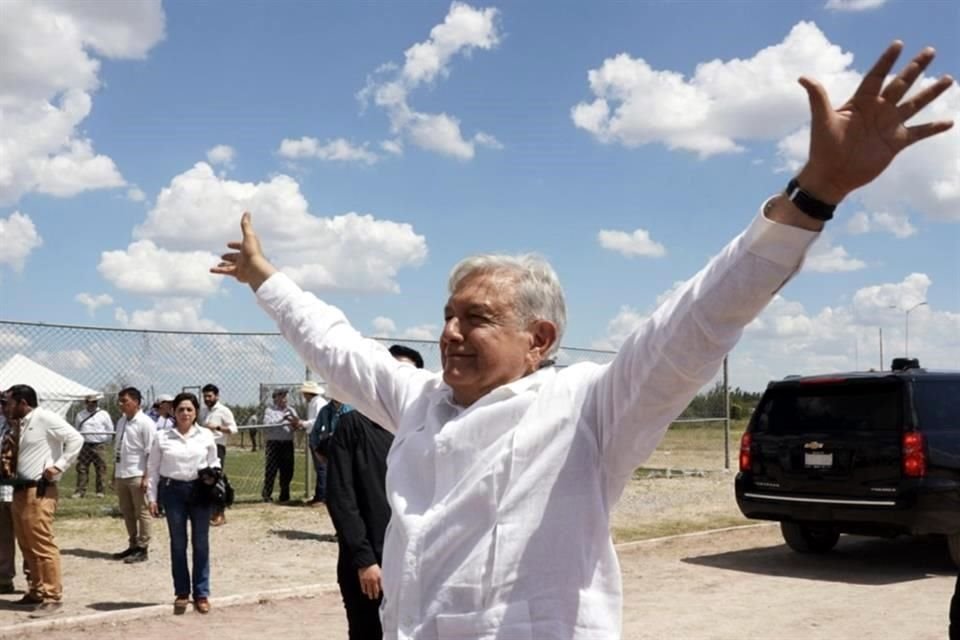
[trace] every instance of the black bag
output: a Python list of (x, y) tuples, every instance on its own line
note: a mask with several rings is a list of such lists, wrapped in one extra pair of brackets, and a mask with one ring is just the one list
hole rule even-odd
[(194, 484), (194, 494), (193, 499), (196, 504), (210, 505), (216, 510), (222, 510), (232, 505), (234, 501), (234, 491), (226, 476), (220, 468), (208, 467), (198, 471), (198, 477)]

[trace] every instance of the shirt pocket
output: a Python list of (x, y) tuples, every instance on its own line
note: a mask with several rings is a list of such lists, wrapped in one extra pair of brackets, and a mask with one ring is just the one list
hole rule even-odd
[(522, 640), (533, 640), (528, 602), (524, 601), (517, 601), (493, 606), (482, 611), (460, 614), (438, 614), (436, 618), (437, 637), (441, 640), (455, 640), (464, 639), (479, 640), (483, 639)]

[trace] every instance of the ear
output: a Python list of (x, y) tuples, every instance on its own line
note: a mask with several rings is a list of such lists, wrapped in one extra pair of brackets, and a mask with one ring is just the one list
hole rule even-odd
[(531, 337), (530, 349), (528, 351), (528, 357), (531, 361), (531, 365), (535, 368), (539, 367), (541, 362), (548, 357), (548, 355), (556, 343), (557, 339), (557, 327), (551, 322), (543, 319), (534, 321), (531, 325), (529, 329)]

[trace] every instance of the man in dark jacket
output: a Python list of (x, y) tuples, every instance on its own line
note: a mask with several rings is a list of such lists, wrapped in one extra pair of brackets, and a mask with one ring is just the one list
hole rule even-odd
[[(337, 532), (339, 549), (337, 577), (347, 615), (350, 640), (382, 639), (379, 607), (382, 596), (381, 567), (384, 536), (390, 517), (390, 510), (385, 490), (386, 460), (393, 438), (392, 434), (355, 410), (342, 416), (334, 433), (327, 442), (327, 506)], [(394, 358), (422, 369), (424, 361), (417, 351), (401, 345), (394, 345), (389, 349)]]

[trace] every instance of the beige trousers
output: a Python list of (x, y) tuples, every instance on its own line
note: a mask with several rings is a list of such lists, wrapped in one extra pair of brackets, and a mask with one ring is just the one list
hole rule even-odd
[(35, 487), (15, 491), (13, 499), (13, 515), (14, 531), (28, 570), (28, 594), (46, 601), (60, 601), (62, 597), (61, 567), (59, 550), (54, 540), (53, 523), (58, 497), (57, 485), (47, 485), (44, 497), (37, 497)]
[(116, 479), (116, 491), (119, 502), (119, 508), (123, 516), (127, 531), (129, 547), (146, 549), (149, 545), (151, 534), (151, 524), (152, 520), (145, 494), (141, 487), (141, 477), (136, 477)]

